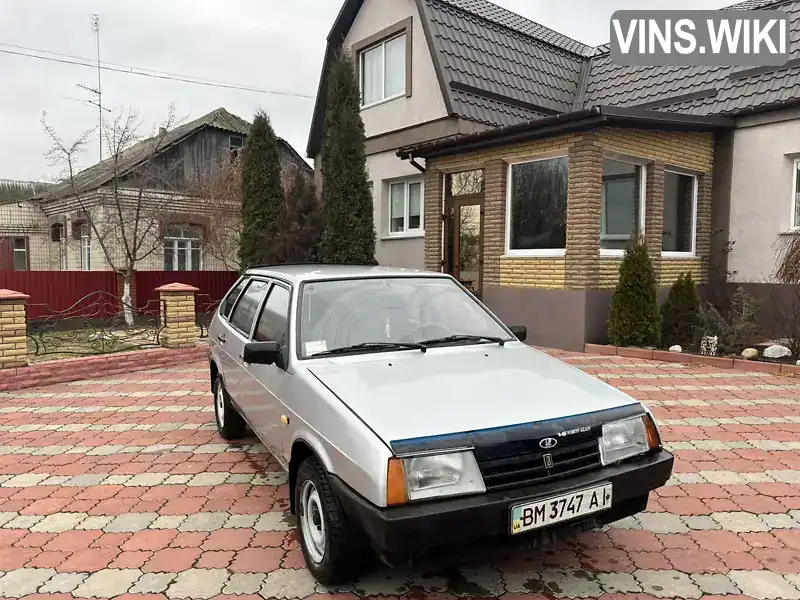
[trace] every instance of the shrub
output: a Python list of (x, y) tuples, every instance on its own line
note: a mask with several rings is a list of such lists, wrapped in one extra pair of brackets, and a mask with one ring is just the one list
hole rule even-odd
[(659, 310), (654, 270), (645, 243), (641, 236), (636, 236), (627, 249), (620, 268), (620, 277), (614, 293), (611, 310), (607, 323), (607, 333), (612, 344), (619, 346), (654, 346), (658, 344), (661, 330), (661, 315)]
[(700, 301), (696, 285), (692, 278), (691, 272), (681, 274), (672, 286), (662, 310), (662, 344), (666, 346), (680, 345), (684, 348), (688, 348), (693, 344), (699, 322)]
[(717, 308), (708, 302), (700, 311), (700, 330), (703, 336), (718, 336), (717, 350), (720, 355), (730, 355), (738, 353), (744, 346), (753, 341), (759, 330), (757, 322), (760, 314), (760, 307), (757, 301), (740, 286), (733, 297), (727, 316), (723, 316)]

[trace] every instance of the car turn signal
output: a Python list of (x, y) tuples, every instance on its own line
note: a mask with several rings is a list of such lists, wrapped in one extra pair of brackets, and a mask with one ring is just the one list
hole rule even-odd
[(403, 459), (394, 457), (389, 459), (387, 475), (387, 506), (395, 506), (405, 504), (407, 500), (406, 479)]
[(651, 415), (646, 413), (644, 417), (644, 422), (647, 435), (648, 445), (651, 450), (662, 448), (661, 438), (656, 425)]

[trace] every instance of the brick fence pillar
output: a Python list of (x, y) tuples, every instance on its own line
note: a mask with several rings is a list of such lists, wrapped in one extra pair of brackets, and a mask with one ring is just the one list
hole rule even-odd
[(166, 320), (162, 323), (163, 329), (161, 335), (161, 344), (168, 348), (186, 348), (196, 345), (199, 339), (196, 323), (195, 302), (195, 294), (199, 291), (196, 287), (179, 283), (171, 283), (155, 289), (159, 294), (162, 302), (161, 317)]
[(30, 296), (19, 292), (0, 288), (0, 370), (27, 366), (26, 310), (25, 305)]

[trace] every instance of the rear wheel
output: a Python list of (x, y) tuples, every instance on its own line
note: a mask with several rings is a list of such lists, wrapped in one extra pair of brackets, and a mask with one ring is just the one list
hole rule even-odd
[(244, 437), (246, 430), (246, 424), (244, 420), (235, 409), (225, 388), (222, 376), (217, 374), (214, 387), (214, 405), (216, 422), (219, 434), (226, 440), (235, 440)]
[(331, 486), (326, 470), (315, 457), (307, 457), (299, 466), (294, 490), (300, 536), (301, 546), (308, 568), (317, 580), (324, 585), (330, 585), (351, 581), (357, 576), (361, 565), (363, 546), (357, 533), (349, 524), (338, 500)]

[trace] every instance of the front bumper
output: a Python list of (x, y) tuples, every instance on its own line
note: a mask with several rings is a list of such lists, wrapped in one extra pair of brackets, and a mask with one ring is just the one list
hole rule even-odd
[(664, 449), (659, 452), (562, 480), (537, 486), (389, 508), (378, 508), (364, 499), (336, 477), (331, 478), (332, 484), (350, 522), (357, 523), (376, 548), (384, 554), (406, 554), (433, 547), (502, 535), (510, 535), (510, 509), (514, 505), (604, 483), (613, 484), (613, 505), (607, 510), (546, 528), (532, 531), (531, 534), (545, 534), (552, 528), (561, 529), (572, 526), (577, 522), (592, 520), (595, 526), (615, 521), (644, 510), (649, 492), (664, 485), (671, 476), (674, 460), (673, 455)]

